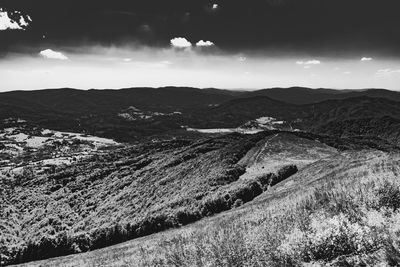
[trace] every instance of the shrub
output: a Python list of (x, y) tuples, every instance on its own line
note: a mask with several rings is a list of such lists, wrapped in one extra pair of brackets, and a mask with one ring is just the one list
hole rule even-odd
[(378, 202), (379, 207), (383, 207), (387, 208), (392, 209), (396, 212), (400, 207), (400, 190), (399, 186), (396, 185), (387, 181), (377, 190)]
[(239, 165), (236, 165), (232, 167), (224, 172), (224, 174), (222, 174), (212, 179), (210, 179), (209, 184), (212, 186), (219, 186), (229, 184), (238, 180), (240, 176), (246, 172), (245, 168), (244, 167)]
[(234, 202), (233, 207), (236, 208), (242, 206), (244, 204), (242, 199), (238, 199)]
[(177, 223), (177, 225), (185, 225), (195, 221), (201, 218), (201, 214), (195, 210), (190, 210), (187, 208), (182, 208), (177, 211), (176, 210), (175, 216)]
[(330, 262), (340, 257), (367, 254), (373, 253), (379, 249), (381, 242), (380, 237), (374, 234), (369, 226), (358, 223), (352, 223), (343, 213), (332, 217), (325, 213), (319, 213), (311, 216), (310, 228), (304, 231), (297, 228), (287, 235), (285, 239), (279, 247), (278, 252), (285, 258), (298, 259), (307, 262), (317, 261)]
[(272, 186), (282, 181), (295, 174), (298, 170), (297, 166), (293, 165), (287, 165), (289, 166), (285, 166), (279, 170), (277, 175), (276, 178), (271, 181), (270, 186)]
[(400, 266), (400, 244), (399, 240), (396, 240), (392, 238), (390, 238), (386, 241), (385, 246), (386, 260), (389, 266)]

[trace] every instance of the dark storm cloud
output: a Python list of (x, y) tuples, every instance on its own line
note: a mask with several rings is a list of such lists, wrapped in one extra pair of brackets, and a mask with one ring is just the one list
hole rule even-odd
[(2, 51), (17, 49), (15, 47), (47, 43), (75, 45), (92, 42), (107, 45), (135, 41), (148, 45), (166, 47), (170, 45), (170, 40), (175, 37), (184, 37), (193, 44), (201, 40), (212, 40), (220, 49), (233, 51), (266, 49), (278, 47), (284, 49), (310, 51), (325, 53), (340, 52), (358, 53), (374, 51), (381, 53), (400, 54), (400, 17), (398, 13), (400, 4), (398, 0), (219, 0), (212, 1), (198, 0), (155, 0), (137, 1), (115, 0), (110, 1), (100, 0), (71, 0), (65, 1), (43, 0), (30, 1), (22, 0), (2, 0), (1, 4), (3, 8), (20, 10), (31, 16), (33, 21), (29, 30), (22, 32), (0, 32), (1, 45)]

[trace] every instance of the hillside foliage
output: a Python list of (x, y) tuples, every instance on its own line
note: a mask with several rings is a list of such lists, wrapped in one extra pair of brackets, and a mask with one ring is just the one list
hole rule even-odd
[(269, 187), (297, 172), (296, 166), (284, 166), (279, 172), (267, 174), (256, 179), (243, 181), (238, 178), (245, 172), (245, 167), (236, 163), (260, 140), (272, 133), (263, 133), (252, 136), (247, 136), (236, 134), (206, 140), (194, 141), (182, 140), (158, 142), (121, 149), (82, 161), (51, 174), (35, 175), (27, 170), (21, 175), (13, 177), (1, 177), (2, 198), (1, 229), (2, 229), (1, 250), (3, 263), (16, 263), (88, 251), (193, 222), (203, 217), (236, 207), (253, 199)]

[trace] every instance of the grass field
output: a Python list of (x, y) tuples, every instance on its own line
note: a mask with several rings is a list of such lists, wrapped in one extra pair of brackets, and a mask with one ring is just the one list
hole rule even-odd
[[(1, 177), (1, 210), (0, 225), (2, 233), (0, 241), (0, 252), (2, 263), (18, 263), (78, 253), (105, 247), (172, 228), (178, 227), (241, 205), (252, 200), (271, 186), (295, 173), (298, 169), (288, 161), (278, 169), (271, 170), (267, 168), (250, 179), (241, 179), (251, 161), (245, 164), (238, 163), (256, 144), (275, 133), (267, 132), (254, 135), (243, 135), (237, 134), (197, 140), (177, 140), (161, 142), (153, 142), (139, 146), (119, 149), (104, 155), (88, 159), (50, 174), (30, 175), (28, 171), (19, 177)], [(327, 146), (326, 150), (335, 150)]]
[(398, 266), (400, 259), (400, 209), (400, 154), (373, 150), (343, 152), (310, 164), (291, 177), (268, 190), (253, 201), (235, 209), (178, 229), (171, 230), (96, 251), (29, 264), (26, 266)]

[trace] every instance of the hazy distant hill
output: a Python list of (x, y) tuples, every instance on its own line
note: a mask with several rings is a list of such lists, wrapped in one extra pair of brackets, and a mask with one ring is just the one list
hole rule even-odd
[(320, 124), (332, 121), (363, 118), (370, 117), (376, 118), (386, 116), (390, 116), (394, 118), (400, 118), (400, 106), (399, 102), (394, 101), (383, 98), (376, 98), (364, 96), (335, 100), (328, 100), (314, 104), (298, 105), (291, 104), (280, 101), (264, 96), (254, 96), (247, 98), (242, 98), (231, 100), (207, 111), (210, 121), (218, 120), (227, 124), (235, 124), (244, 120), (253, 119), (262, 116), (269, 116), (289, 121), (294, 120), (301, 120), (300, 125), (304, 125), (305, 121), (311, 124)]
[(239, 98), (228, 101), (216, 107), (213, 107), (194, 114), (200, 118), (193, 122), (196, 126), (204, 128), (223, 127), (236, 127), (250, 120), (265, 116), (268, 116), (280, 119), (282, 118), (286, 119), (296, 116), (296, 112), (299, 108), (295, 105), (280, 101), (264, 96), (253, 96), (255, 97), (243, 98)]
[(29, 91), (16, 91), (0, 93), (1, 112), (0, 116), (5, 117), (10, 113), (14, 113), (16, 116), (19, 111), (21, 116), (35, 116), (31, 112), (38, 112), (43, 113), (51, 110), (57, 114), (71, 114), (104, 113), (117, 112), (130, 106), (147, 109), (156, 109), (160, 111), (175, 109), (179, 109), (201, 107), (212, 104), (218, 104), (233, 98), (231, 95), (213, 90), (203, 90), (192, 88), (164, 87), (166, 88), (136, 88), (116, 90), (79, 90), (67, 88)]
[(395, 101), (400, 101), (400, 93), (398, 92), (380, 89), (362, 90), (344, 90), (322, 89), (312, 89), (299, 87), (287, 88), (276, 88), (260, 90), (251, 92), (239, 91), (233, 91), (210, 88), (211, 89), (201, 89), (181, 87), (165, 87), (163, 88), (133, 88), (117, 90), (81, 90), (66, 88), (29, 91), (15, 91), (0, 93), (1, 117), (5, 117), (9, 115), (34, 116), (38, 113), (45, 113), (51, 111), (57, 114), (107, 113), (112, 112), (116, 112), (133, 105), (139, 108), (148, 109), (156, 109), (159, 111), (175, 109), (184, 109), (203, 108), (208, 105), (216, 105), (237, 98), (246, 98), (264, 96), (280, 101), (295, 104), (307, 104), (325, 101), (335, 99), (344, 99), (362, 96), (377, 97), (384, 98)]
[[(66, 131), (83, 132), (116, 139), (120, 141), (134, 141), (147, 137), (179, 131), (184, 126), (203, 128), (237, 127), (249, 121), (262, 117), (271, 117), (285, 121), (292, 127), (309, 131), (332, 133), (328, 128), (322, 126), (328, 123), (337, 125), (343, 121), (387, 117), (400, 119), (399, 105), (400, 93), (392, 91), (375, 89), (367, 90), (348, 90), (314, 89), (297, 87), (284, 89), (276, 88), (250, 92), (222, 90), (213, 88), (205, 89), (174, 87), (162, 88), (135, 88), (116, 90), (96, 90), (56, 89), (32, 91), (14, 91), (0, 94), (0, 120), (11, 117), (20, 118), (47, 128)], [(377, 119), (374, 124), (370, 124), (365, 132), (374, 133), (381, 125)], [(389, 131), (395, 128), (391, 120), (385, 120)], [(350, 134), (356, 131), (345, 131)], [(390, 132), (389, 136), (396, 136)]]
[(400, 118), (400, 103), (398, 102), (382, 98), (375, 98), (363, 96), (361, 97), (357, 97), (340, 100), (330, 100), (314, 104), (304, 105), (300, 108), (305, 116), (302, 117), (315, 123), (326, 123), (333, 120), (342, 120), (363, 118), (370, 117), (375, 118), (387, 116), (390, 116), (394, 118)]
[(265, 96), (278, 100), (294, 104), (307, 104), (321, 102), (326, 100), (339, 99), (344, 99), (348, 98), (364, 96), (384, 98), (396, 101), (400, 101), (400, 94), (399, 92), (382, 89), (351, 90), (318, 89), (313, 89), (301, 87), (293, 87), (289, 88), (275, 88), (259, 90), (252, 92), (245, 93), (240, 97)]
[[(392, 141), (396, 143), (400, 141), (398, 128), (400, 117), (400, 106), (399, 102), (394, 101), (383, 98), (376, 98), (364, 96), (334, 100), (329, 100), (313, 104), (299, 105), (295, 105), (277, 101), (265, 96), (254, 97), (239, 99), (234, 99), (208, 111), (206, 117), (213, 126), (222, 125), (226, 127), (236, 127), (249, 120), (264, 116), (269, 116), (288, 122), (292, 127), (306, 131), (310, 131), (322, 134), (330, 134), (338, 136), (352, 136), (356, 135), (373, 137), (378, 136)], [(206, 122), (202, 125), (200, 122), (200, 126), (205, 126)]]
[[(144, 112), (150, 112), (160, 114), (178, 113), (184, 111), (189, 114), (198, 109), (203, 109), (211, 105), (216, 105), (234, 98), (222, 90), (203, 90), (192, 88), (185, 88), (167, 87), (165, 88), (136, 88), (116, 90), (79, 90), (67, 88), (31, 91), (16, 91), (0, 93), (0, 120), (12, 117), (23, 119), (46, 128), (76, 132), (89, 132), (101, 136), (106, 136), (125, 141), (131, 141), (172, 129), (179, 129), (182, 124), (177, 122), (174, 116), (159, 116), (153, 120), (127, 121), (121, 118), (119, 114), (130, 108)], [(146, 118), (151, 117), (146, 114)]]

